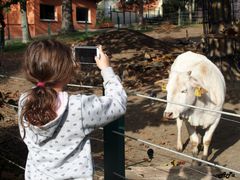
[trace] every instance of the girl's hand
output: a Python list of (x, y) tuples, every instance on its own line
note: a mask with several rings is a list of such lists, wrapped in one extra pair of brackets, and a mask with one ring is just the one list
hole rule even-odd
[(99, 57), (95, 56), (95, 60), (97, 65), (100, 70), (104, 69), (108, 67), (110, 67), (110, 62), (108, 56), (103, 52), (102, 47), (100, 44), (97, 48), (98, 48), (99, 52)]

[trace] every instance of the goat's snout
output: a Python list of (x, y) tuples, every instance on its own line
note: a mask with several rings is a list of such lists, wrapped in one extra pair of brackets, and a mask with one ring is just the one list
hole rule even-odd
[(173, 119), (173, 112), (164, 112), (164, 118), (169, 119)]

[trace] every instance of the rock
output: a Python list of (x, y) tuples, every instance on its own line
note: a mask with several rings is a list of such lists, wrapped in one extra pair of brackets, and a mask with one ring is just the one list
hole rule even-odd
[(150, 53), (150, 55), (151, 59), (156, 58), (156, 53)]
[(125, 78), (126, 80), (129, 75), (128, 70), (124, 70), (122, 73), (121, 78), (123, 82), (125, 80)]
[(152, 59), (150, 54), (145, 52), (144, 55), (144, 60), (151, 60)]
[(162, 62), (153, 62), (152, 65), (153, 67), (157, 67), (160, 68), (164, 67), (164, 63)]

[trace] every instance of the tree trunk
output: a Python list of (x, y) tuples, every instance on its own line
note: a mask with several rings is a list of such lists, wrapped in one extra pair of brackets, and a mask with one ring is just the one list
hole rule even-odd
[(181, 7), (179, 5), (178, 10), (178, 26), (181, 26)]
[(223, 20), (229, 24), (231, 24), (232, 18), (231, 10), (232, 12), (231, 7), (231, 1), (229, 0), (224, 0), (223, 11), (224, 16), (225, 14), (224, 18), (225, 19)]
[(143, 0), (138, 0), (139, 4), (139, 25), (143, 25), (144, 23), (144, 19), (143, 15), (144, 11), (144, 4)]
[(193, 9), (193, 5), (192, 0), (189, 0), (189, 24), (192, 24), (192, 17)]
[(163, 0), (159, 0), (158, 5), (158, 16), (164, 17), (163, 16)]
[(27, 12), (27, 5), (26, 1), (22, 1), (20, 4), (21, 14), (21, 21), (22, 37), (22, 41), (23, 43), (27, 43), (31, 40), (31, 36), (30, 36), (28, 23)]
[(210, 32), (213, 33), (219, 33), (220, 29), (220, 25), (223, 25), (225, 29), (226, 28), (231, 24), (232, 17), (231, 14), (231, 4), (230, 0), (224, 0), (220, 2), (216, 0), (213, 0), (210, 7), (209, 17), (210, 23), (209, 21), (210, 27)]
[(62, 21), (61, 32), (64, 33), (73, 32), (74, 30), (73, 22), (72, 13), (72, 0), (62, 0)]
[(232, 18), (231, 11), (232, 13), (231, 6), (231, 2), (233, 1), (227, 0), (220, 1), (216, 0), (214, 0), (209, 3), (209, 7), (208, 11), (209, 15), (208, 17), (209, 19), (208, 23), (209, 27), (209, 33), (216, 35), (214, 34), (218, 35), (213, 37), (208, 37), (207, 42), (209, 56), (222, 57), (229, 55), (234, 55), (237, 49), (235, 46), (235, 42), (236, 42), (234, 39), (230, 38), (232, 35), (229, 30), (231, 30), (231, 22)]
[(4, 19), (3, 12), (4, 11), (0, 10), (0, 52), (4, 49), (5, 43), (5, 37), (4, 32), (5, 24)]
[(110, 10), (112, 9), (110, 9), (112, 2), (109, 0), (104, 0), (104, 13), (105, 17), (110, 17), (110, 12), (111, 14)]

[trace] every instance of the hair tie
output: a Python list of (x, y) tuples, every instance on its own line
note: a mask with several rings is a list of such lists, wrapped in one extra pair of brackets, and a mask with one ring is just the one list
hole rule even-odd
[(37, 87), (45, 87), (45, 82), (38, 82), (37, 85)]

